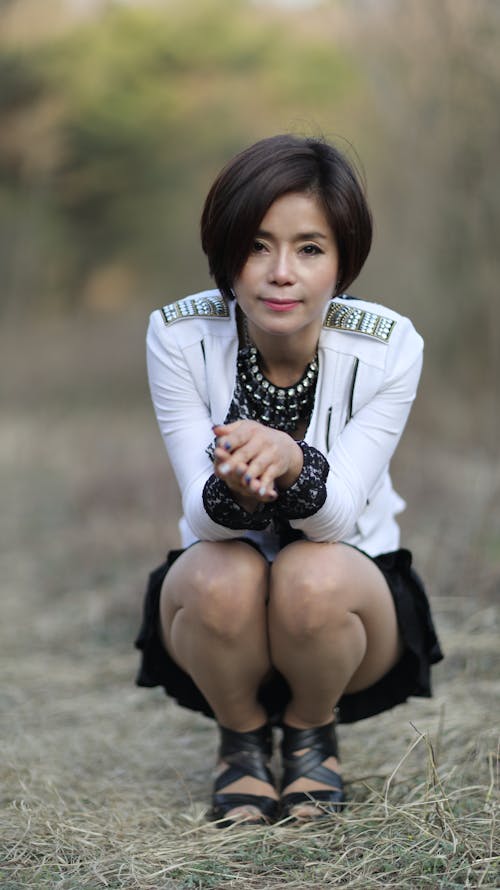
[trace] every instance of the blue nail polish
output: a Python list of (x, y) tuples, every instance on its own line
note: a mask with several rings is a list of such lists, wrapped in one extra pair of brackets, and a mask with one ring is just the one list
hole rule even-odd
[(244, 480), (247, 485), (251, 483), (252, 479), (251, 475), (247, 474), (246, 474), (244, 478)]
[(232, 447), (231, 444), (228, 442), (226, 442), (223, 447), (224, 447), (225, 450), (229, 452), (229, 450), (230, 452)]

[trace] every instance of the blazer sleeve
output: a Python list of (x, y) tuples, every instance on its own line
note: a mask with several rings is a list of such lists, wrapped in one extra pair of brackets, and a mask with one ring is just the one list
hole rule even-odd
[[(309, 539), (315, 541), (340, 541), (350, 536), (370, 497), (385, 473), (402, 434), (415, 398), (422, 367), (423, 341), (407, 319), (400, 319), (398, 336), (389, 344), (379, 346), (388, 349), (386, 365), (376, 390), (363, 402), (363, 389), (369, 389), (372, 372), (369, 364), (365, 364), (359, 384), (361, 391), (361, 404), (335, 440), (327, 456), (330, 468), (327, 480), (327, 496), (324, 504), (313, 516), (290, 521), (293, 527), (302, 530)], [(381, 522), (387, 517), (380, 516)]]
[(153, 312), (151, 316), (146, 339), (148, 380), (157, 421), (180, 489), (185, 519), (198, 539), (212, 541), (231, 539), (240, 535), (242, 530), (228, 528), (217, 523), (208, 516), (203, 503), (203, 490), (206, 482), (213, 472), (212, 462), (205, 450), (213, 440), (212, 421), (208, 406), (197, 389), (193, 375), (176, 333), (175, 325), (168, 327), (164, 325), (159, 313)]

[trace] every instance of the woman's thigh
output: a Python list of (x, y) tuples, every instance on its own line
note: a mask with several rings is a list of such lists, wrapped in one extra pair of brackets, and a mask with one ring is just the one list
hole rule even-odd
[(363, 659), (344, 692), (350, 693), (360, 691), (376, 682), (395, 665), (402, 655), (403, 648), (398, 628), (394, 602), (385, 578), (375, 563), (359, 550), (342, 543), (317, 543), (300, 541), (289, 545), (280, 552), (273, 566), (271, 586), (272, 596), (281, 600), (281, 607), (288, 615), (290, 609), (296, 616), (296, 620), (314, 626), (315, 619), (308, 616), (308, 611), (315, 610), (318, 627), (328, 622), (340, 624), (346, 613), (352, 613), (360, 617), (366, 637), (366, 647)]
[(184, 616), (194, 624), (200, 624), (217, 631), (223, 627), (227, 635), (236, 634), (240, 626), (260, 612), (264, 617), (268, 588), (269, 566), (264, 557), (252, 546), (240, 540), (223, 542), (199, 542), (186, 549), (170, 568), (163, 583), (160, 600), (160, 617), (163, 642), (170, 654), (176, 658), (171, 636), (172, 625), (179, 610), (183, 610)]

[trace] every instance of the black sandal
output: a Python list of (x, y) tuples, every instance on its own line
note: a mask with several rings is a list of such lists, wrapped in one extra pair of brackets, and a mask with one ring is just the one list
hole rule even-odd
[[(278, 811), (278, 801), (268, 796), (239, 793), (221, 793), (225, 787), (245, 776), (250, 776), (275, 786), (274, 778), (268, 766), (268, 762), (272, 755), (272, 731), (270, 726), (266, 725), (254, 731), (246, 732), (238, 732), (219, 726), (221, 738), (219, 756), (228, 766), (215, 780), (212, 808), (209, 813), (209, 819), (216, 822), (218, 828), (225, 828), (235, 824), (242, 825), (253, 825), (268, 824), (276, 818)], [(251, 816), (247, 819), (225, 819), (226, 813), (240, 806), (250, 806), (258, 808), (261, 815), (255, 817)]]
[[(309, 805), (317, 807), (318, 815), (312, 819), (319, 818), (340, 812), (345, 802), (342, 777), (336, 772), (322, 764), (329, 757), (334, 756), (338, 758), (338, 750), (334, 722), (323, 726), (303, 730), (283, 725), (282, 753), (284, 769), (281, 788), (285, 788), (298, 779), (304, 777), (320, 782), (331, 785), (331, 789), (313, 790), (306, 792), (291, 792), (282, 796), (280, 804), (280, 818), (284, 819), (293, 816), (293, 810), (299, 805)], [(295, 752), (306, 749), (300, 756)], [(309, 819), (304, 816), (304, 822)]]

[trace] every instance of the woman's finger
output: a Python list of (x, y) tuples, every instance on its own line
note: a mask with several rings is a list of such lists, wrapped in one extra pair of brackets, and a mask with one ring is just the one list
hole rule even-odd
[(280, 475), (286, 470), (286, 463), (285, 456), (279, 448), (278, 449), (273, 442), (257, 452), (254, 457), (249, 457), (247, 461), (247, 471), (252, 477), (261, 478), (266, 474), (266, 478), (270, 479)]
[(230, 424), (224, 425), (214, 425), (212, 428), (215, 435), (217, 444), (231, 452), (236, 450), (266, 429), (266, 428), (254, 421), (246, 420), (239, 420)]
[(223, 479), (226, 483), (233, 491), (244, 496), (251, 495), (261, 501), (275, 500), (277, 496), (273, 482), (276, 470), (267, 468), (267, 479), (264, 481), (255, 474), (250, 473), (246, 464), (235, 464), (232, 456), (222, 453), (223, 459), (215, 463), (214, 468), (216, 475)]
[(242, 477), (232, 473), (226, 475), (218, 473), (222, 477), (230, 489), (238, 496), (246, 497), (250, 496), (258, 501), (263, 502), (274, 501), (278, 496), (273, 486), (267, 487), (257, 480), (251, 480), (248, 485)]
[(270, 464), (262, 474), (258, 478), (260, 488), (259, 490), (276, 492), (276, 488), (275, 481), (278, 477), (280, 475), (279, 468), (276, 464)]
[(253, 437), (241, 445), (223, 440), (218, 442), (214, 452), (214, 457), (222, 462), (229, 461), (232, 466), (243, 465), (247, 465), (258, 456), (263, 447), (257, 437)]

